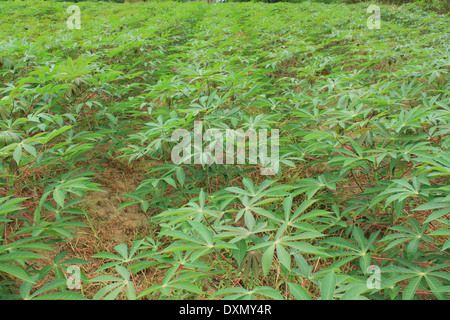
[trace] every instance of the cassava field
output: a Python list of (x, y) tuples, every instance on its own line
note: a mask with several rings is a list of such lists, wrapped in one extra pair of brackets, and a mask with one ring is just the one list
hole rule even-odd
[[(226, 299), (376, 299), (448, 299), (450, 290), (450, 199), (449, 16), (411, 6), (380, 5), (380, 25), (374, 29), (367, 3), (350, 4), (300, 3), (258, 3), (152, 2), (130, 4), (95, 2), (26, 2), (0, 2), (0, 299), (203, 299), (207, 300)], [(251, 133), (244, 143), (245, 157), (220, 162), (216, 141), (235, 147), (232, 137), (214, 140), (210, 134), (226, 131), (256, 133), (259, 147), (256, 163), (250, 158), (254, 149)], [(262, 156), (264, 141), (267, 145), (267, 157)], [(230, 154), (236, 157), (239, 144)], [(200, 141), (195, 130), (201, 129)]]

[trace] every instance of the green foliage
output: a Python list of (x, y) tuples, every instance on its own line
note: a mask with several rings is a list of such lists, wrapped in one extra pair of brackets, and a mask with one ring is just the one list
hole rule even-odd
[[(89, 299), (182, 299), (195, 297), (237, 299), (417, 299), (425, 294), (437, 299), (448, 299), (450, 280), (448, 275), (450, 211), (449, 64), (448, 17), (416, 10), (411, 6), (381, 6), (382, 29), (367, 29), (367, 4), (279, 3), (269, 5), (262, 3), (217, 4), (172, 2), (129, 4), (80, 2), (83, 23), (80, 30), (66, 29), (66, 4), (35, 2), (31, 5), (19, 2), (0, 5), (2, 22), (0, 49), (0, 261), (0, 298), (5, 299), (85, 299), (84, 288), (95, 286), (99, 289)], [(103, 263), (89, 280), (83, 274), (81, 293), (66, 290), (66, 265), (85, 263), (76, 259), (63, 260), (64, 252), (51, 259), (45, 254), (87, 229), (83, 204), (90, 192), (103, 190), (94, 180), (94, 156), (123, 160), (134, 167), (151, 163), (139, 178), (139, 186), (124, 195), (129, 198), (118, 210), (137, 205), (148, 218), (154, 234), (139, 234), (136, 241), (116, 245), (113, 252), (97, 252), (93, 257)], [(280, 170), (274, 176), (261, 176), (259, 164), (176, 164), (171, 160), (172, 134), (179, 128), (192, 132), (195, 121), (201, 120), (206, 129), (280, 129)], [(135, 278), (148, 269), (163, 272), (162, 281), (138, 287)], [(381, 282), (379, 288), (368, 287), (370, 265), (379, 267)], [(33, 262), (44, 259), (49, 265), (43, 267)]]

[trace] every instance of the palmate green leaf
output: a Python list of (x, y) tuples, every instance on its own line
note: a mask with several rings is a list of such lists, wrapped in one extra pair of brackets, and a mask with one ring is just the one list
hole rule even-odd
[(285, 215), (285, 220), (289, 220), (287, 219), (289, 218), (292, 206), (293, 198), (292, 196), (287, 196), (283, 201), (283, 207)]
[(174, 179), (170, 177), (167, 177), (163, 178), (164, 181), (171, 186), (175, 188), (177, 188), (177, 187), (176, 183)]
[(143, 203), (140, 201), (131, 201), (129, 202), (125, 202), (121, 204), (118, 208), (118, 210), (120, 210), (129, 206), (136, 204)]
[(4, 197), (0, 198), (0, 215), (5, 214), (19, 210), (21, 208), (16, 204), (19, 204), (29, 198), (15, 198), (9, 199), (9, 197)]
[(178, 282), (173, 284), (172, 283), (171, 287), (184, 290), (198, 294), (204, 294), (202, 290), (193, 284), (189, 282)]
[(327, 276), (321, 281), (320, 286), (321, 297), (319, 298), (322, 300), (333, 300), (334, 294), (335, 292), (337, 279), (335, 274), (334, 271), (330, 271)]
[(89, 280), (91, 282), (110, 282), (114, 281), (114, 282), (122, 280), (123, 279), (114, 276), (108, 275), (101, 275), (99, 276)]
[(101, 252), (92, 256), (92, 257), (97, 258), (109, 259), (118, 260), (122, 260), (122, 258), (121, 257), (111, 253), (105, 252)]
[(140, 293), (137, 297), (139, 299), (156, 291), (161, 288), (161, 285), (157, 284), (149, 287)]
[(55, 67), (55, 71), (57, 72), (56, 79), (69, 80), (76, 80), (90, 73), (94, 67), (93, 65), (89, 65), (89, 61), (84, 57), (81, 56), (75, 60), (72, 60), (69, 56), (66, 61), (66, 62)]
[(19, 290), (19, 295), (23, 300), (27, 300), (31, 299), (31, 291), (34, 283), (41, 277), (40, 274), (35, 274), (30, 277), (31, 279), (31, 281), (24, 281), (20, 287)]
[[(432, 293), (434, 293), (436, 297), (440, 300), (447, 300), (446, 295), (442, 293), (447, 291), (441, 291), (443, 287), (441, 283), (437, 279), (433, 278), (435, 277), (425, 276), (426, 281)], [(446, 292), (450, 292), (450, 289), (449, 291)]]
[[(66, 198), (52, 194), (63, 171), (77, 171), (82, 164), (95, 165), (93, 160), (120, 154), (131, 160), (147, 155), (149, 159), (167, 162), (170, 149), (168, 139), (176, 128), (190, 129), (194, 120), (202, 120), (205, 128), (273, 129), (278, 125), (283, 132), (279, 157), (297, 168), (281, 172), (270, 185), (251, 173), (253, 167), (228, 165), (205, 167), (185, 164), (148, 172), (153, 182), (137, 190), (142, 199), (132, 199), (144, 210), (177, 210), (199, 192), (200, 188), (221, 189), (229, 198), (220, 201), (208, 196), (207, 204), (187, 205), (189, 211), (158, 216), (151, 220), (164, 230), (181, 230), (201, 243), (170, 236), (164, 246), (155, 251), (155, 268), (181, 264), (197, 271), (191, 257), (207, 252), (211, 233), (195, 231), (187, 221), (192, 219), (212, 232), (215, 248), (224, 240), (249, 250), (255, 246), (261, 257), (270, 245), (275, 245), (272, 257), (284, 270), (292, 253), (305, 259), (299, 269), (280, 275), (279, 283), (285, 283), (297, 274), (309, 277), (320, 254), (309, 254), (288, 245), (301, 240), (333, 258), (331, 267), (320, 258), (318, 271), (310, 278), (315, 285), (340, 263), (345, 271), (350, 266), (368, 264), (370, 254), (389, 259), (405, 256), (429, 267), (447, 260), (448, 254), (437, 249), (449, 250), (446, 230), (449, 206), (431, 207), (418, 212), (420, 228), (424, 221), (445, 225), (428, 229), (420, 241), (413, 236), (422, 233), (405, 221), (411, 210), (424, 202), (447, 204), (450, 200), (449, 191), (445, 186), (450, 167), (448, 160), (449, 133), (447, 68), (448, 52), (442, 30), (448, 30), (448, 16), (386, 6), (386, 19), (392, 32), (384, 33), (382, 42), (376, 32), (370, 30), (362, 40), (373, 49), (369, 54), (350, 37), (356, 26), (365, 24), (364, 4), (280, 3), (269, 6), (252, 3), (207, 8), (197, 3), (146, 4), (154, 14), (149, 15), (137, 5), (126, 9), (128, 23), (118, 28), (120, 18), (110, 19), (117, 4), (99, 5), (100, 10), (83, 10), (84, 18), (92, 22), (83, 26), (83, 37), (88, 41), (79, 41), (68, 47), (51, 44), (66, 44), (68, 35), (49, 32), (49, 24), (40, 24), (40, 38), (52, 48), (50, 56), (46, 46), (29, 46), (34, 30), (23, 24), (33, 12), (51, 9), (63, 12), (62, 4), (55, 3), (21, 8), (12, 2), (1, 9), (2, 31), (9, 40), (0, 45), (0, 75), (4, 80), (0, 103), (0, 132), (14, 132), (17, 139), (0, 153), (12, 159), (20, 156), (20, 177), (14, 176), (15, 192), (32, 190), (35, 184), (46, 187), (41, 204), (53, 197), (58, 207), (50, 211), (66, 217), (76, 213), (61, 210), (72, 195), (84, 199), (83, 181), (60, 187)], [(396, 288), (377, 291), (377, 297), (393, 298), (420, 272), (430, 272), (418, 288), (438, 293), (436, 280), (446, 287), (447, 279), (430, 273), (445, 272), (445, 267), (419, 271), (398, 261), (384, 260), (381, 265), (406, 266), (382, 273)], [(25, 219), (28, 226), (17, 231), (13, 238), (42, 235), (36, 242), (70, 235), (65, 224), (44, 228), (49, 216), (42, 211), (33, 216), (24, 205), (21, 210), (36, 221), (42, 228)], [(405, 225), (411, 230), (392, 229), (387, 233), (382, 229), (383, 241), (372, 242), (350, 232), (361, 223), (365, 226)], [(360, 298), (360, 271), (351, 268), (352, 275), (340, 282), (334, 298)], [(225, 298), (247, 299), (259, 296), (246, 289), (226, 294)], [(133, 295), (129, 283), (112, 288), (104, 294)], [(358, 249), (318, 241), (330, 236), (342, 238)], [(23, 215), (17, 208), (0, 215), (0, 225)], [(293, 208), (308, 200), (317, 200), (292, 221)], [(0, 245), (0, 252), (8, 254), (24, 248), (10, 239), (5, 247)], [(229, 221), (234, 209), (242, 216), (245, 227)], [(168, 279), (166, 288), (156, 287), (156, 294), (167, 299), (171, 289)], [(127, 260), (114, 251), (118, 258), (104, 261), (107, 268)], [(303, 239), (301, 233), (315, 230), (325, 235)], [(129, 33), (130, 25), (142, 27), (147, 33)], [(87, 155), (86, 143), (92, 148), (108, 144), (107, 152), (97, 148)], [(8, 24), (17, 10), (24, 18)], [(283, 223), (288, 225), (283, 235), (276, 232)], [(230, 279), (221, 284), (225, 287), (237, 284)], [(201, 271), (220, 266), (214, 261)], [(334, 205), (340, 209), (331, 214), (325, 213)], [(247, 252), (240, 251), (235, 257), (243, 260)], [(197, 277), (210, 278), (210, 274), (197, 272)], [(284, 207), (283, 198), (290, 197), (291, 204)], [(417, 23), (427, 27), (423, 30), (415, 30)], [(58, 133), (68, 123), (72, 129)], [(293, 22), (300, 28), (284, 28)], [(347, 215), (353, 212), (355, 220), (349, 221)], [(399, 38), (408, 45), (398, 47)], [(396, 214), (389, 222), (392, 206)], [(304, 30), (304, 36), (298, 37), (297, 30)], [(281, 180), (289, 184), (281, 190)], [(109, 19), (113, 25), (100, 25)], [(414, 178), (423, 179), (417, 187)], [(118, 48), (103, 54), (108, 47)], [(245, 196), (247, 203), (239, 210)], [(75, 60), (79, 52), (87, 53)], [(215, 234), (208, 222), (220, 233)], [(247, 30), (257, 30), (257, 36)], [(401, 278), (405, 283), (394, 282)], [(319, 178), (326, 171), (328, 176)]]
[(9, 260), (16, 260), (31, 259), (43, 259), (45, 258), (41, 255), (37, 254), (33, 252), (28, 252), (24, 251), (22, 252), (16, 251), (9, 253), (0, 255), (0, 262), (3, 262)]
[(301, 179), (297, 185), (296, 186), (296, 190), (293, 192), (295, 195), (301, 193), (306, 193), (306, 194), (309, 200), (310, 199), (321, 189), (326, 187), (326, 185), (312, 178), (308, 178), (304, 179)]
[(70, 291), (63, 291), (61, 292), (56, 292), (43, 295), (35, 296), (37, 297), (32, 298), (32, 300), (89, 300), (89, 299), (76, 292)]
[(220, 230), (226, 230), (217, 235), (218, 238), (231, 238), (230, 243), (236, 243), (243, 240), (243, 239), (247, 239), (253, 235), (259, 233), (265, 232), (269, 232), (275, 230), (275, 228), (271, 228), (267, 227), (267, 222), (258, 222), (252, 229), (248, 229), (243, 227), (223, 226), (219, 226)]
[(277, 300), (284, 300), (283, 296), (278, 292), (274, 289), (270, 287), (256, 287), (250, 290), (240, 287), (235, 287), (233, 288), (227, 288), (219, 290), (215, 293), (210, 296), (213, 297), (225, 295), (225, 299), (230, 300), (228, 299), (236, 300), (240, 299), (251, 300), (255, 299), (255, 295), (261, 295)]
[(187, 220), (188, 218), (193, 217), (197, 222), (205, 217), (219, 217), (219, 212), (215, 210), (206, 209), (201, 207), (194, 203), (189, 203), (187, 207), (178, 209), (170, 209), (163, 212), (153, 217), (148, 221), (157, 221), (166, 222), (171, 225), (173, 225)]
[(360, 158), (363, 158), (364, 154), (364, 152), (360, 145), (352, 139), (349, 137), (348, 136), (348, 140), (352, 146), (354, 150)]
[(415, 278), (411, 278), (409, 283), (405, 288), (403, 291), (402, 298), (402, 300), (412, 300), (417, 290), (422, 279), (422, 277), (413, 277)]
[(182, 273), (179, 277), (175, 279), (170, 281), (171, 278), (176, 274), (178, 274), (178, 268), (171, 268), (169, 272), (166, 275), (163, 280), (163, 284), (154, 285), (141, 292), (137, 298), (140, 298), (146, 295), (153, 293), (154, 291), (161, 290), (169, 289), (169, 293), (172, 288), (183, 290), (198, 294), (203, 294), (202, 290), (188, 280), (191, 279), (198, 276), (198, 275), (194, 273), (188, 274), (183, 275)]
[(109, 292), (103, 299), (104, 300), (115, 300), (117, 297), (123, 290), (126, 285), (126, 283), (121, 283), (121, 284)]
[(289, 289), (292, 295), (298, 300), (311, 300), (311, 298), (308, 292), (300, 285), (289, 282), (288, 283)]
[[(248, 297), (248, 300), (252, 298), (248, 296), (252, 294), (252, 292), (242, 287), (234, 287), (232, 288), (227, 288), (218, 290), (218, 291), (211, 295), (211, 297), (221, 296), (224, 295), (229, 297), (226, 298), (231, 299), (238, 299), (242, 297)], [(235, 294), (232, 296), (228, 296), (231, 294)]]
[(328, 257), (329, 255), (323, 248), (314, 246), (309, 243), (301, 241), (297, 241), (299, 242), (286, 242), (285, 244), (299, 251), (300, 253), (305, 254), (314, 254), (325, 257)]
[(291, 257), (289, 253), (284, 249), (282, 245), (278, 244), (275, 246), (276, 250), (277, 256), (283, 266), (290, 270), (291, 261)]
[(64, 191), (57, 188), (53, 191), (53, 196), (56, 202), (61, 208), (64, 207), (65, 193)]
[(406, 246), (408, 256), (412, 258), (416, 256), (418, 252), (420, 241), (420, 239), (413, 239), (408, 243), (407, 248)]
[(323, 241), (323, 242), (333, 246), (336, 246), (340, 248), (347, 249), (351, 251), (358, 252), (360, 251), (360, 248), (347, 240), (343, 238), (333, 237), (331, 237), (324, 240)]
[(205, 246), (207, 246), (209, 245), (205, 242), (195, 237), (189, 235), (183, 232), (176, 230), (168, 230), (161, 233), (164, 235), (169, 236), (177, 239), (181, 239), (186, 241), (189, 243), (197, 244)]
[(239, 267), (241, 264), (245, 256), (246, 256), (248, 247), (245, 241), (246, 240), (240, 240), (236, 242), (235, 241), (236, 249), (232, 250), (233, 257), (234, 257)]
[(229, 187), (224, 190), (228, 191), (232, 193), (236, 193), (237, 194), (250, 196), (252, 195), (251, 192), (247, 191), (237, 187)]
[(23, 143), (25, 144), (22, 144), (22, 147), (30, 154), (34, 157), (36, 157), (37, 153), (36, 155), (36, 149), (31, 145), (27, 144)]
[(24, 271), (24, 269), (17, 266), (12, 265), (2, 263), (4, 264), (0, 264), (0, 271), (4, 272), (22, 280), (29, 281), (27, 282), (32, 282), (32, 280), (28, 274)]
[(365, 271), (366, 270), (368, 269), (369, 265), (371, 265), (371, 254), (369, 253), (364, 253), (363, 255), (362, 253), (360, 260), (360, 264), (361, 270)]
[(163, 251), (164, 252), (173, 252), (190, 250), (203, 249), (206, 247), (199, 244), (194, 244), (190, 242), (187, 243), (182, 241), (175, 241), (166, 247)]
[(128, 269), (122, 266), (118, 265), (116, 266), (115, 267), (116, 271), (121, 275), (122, 279), (126, 280), (127, 282), (130, 278), (130, 273)]
[(140, 239), (142, 240), (138, 240), (133, 243), (130, 249), (129, 255), (129, 259), (130, 258), (134, 257), (137, 251), (139, 250), (146, 240), (144, 239)]
[(297, 219), (298, 221), (302, 220), (306, 220), (311, 219), (317, 217), (321, 217), (326, 216), (331, 214), (331, 212), (324, 210), (313, 210), (301, 216)]
[(147, 201), (142, 201), (141, 204), (141, 208), (143, 212), (147, 212), (148, 209), (150, 205), (151, 204)]
[[(365, 239), (364, 234), (362, 230), (358, 228), (353, 228), (352, 234), (359, 246), (364, 252), (366, 249), (367, 240)], [(379, 233), (378, 231), (377, 235)]]
[(128, 248), (126, 244), (120, 244), (114, 247), (114, 249), (121, 255), (124, 260), (125, 258), (125, 260), (129, 258), (128, 255)]
[(441, 249), (443, 251), (448, 249), (449, 247), (450, 249), (450, 239), (448, 240), (444, 243), (444, 244)]
[(9, 244), (0, 245), (0, 253), (10, 250), (24, 249), (37, 250), (52, 250), (52, 247), (51, 247), (47, 244), (38, 241), (40, 241), (46, 238), (41, 236), (42, 237), (29, 237), (17, 240), (18, 241), (7, 243)]
[(449, 236), (450, 238), (450, 229), (440, 229), (436, 230), (428, 234), (428, 235), (437, 236)]
[(213, 235), (211, 231), (210, 231), (202, 224), (194, 221), (188, 220), (188, 222), (191, 226), (206, 242), (206, 244), (212, 247), (213, 245)]
[(185, 172), (183, 168), (181, 167), (177, 167), (176, 170), (176, 176), (178, 181), (183, 188), (185, 181)]
[(20, 142), (15, 148), (13, 153), (13, 157), (15, 161), (18, 166), (20, 165), (20, 161), (22, 158), (22, 145)]
[(368, 291), (367, 284), (365, 283), (352, 283), (347, 286), (343, 286), (339, 287), (339, 291), (344, 290), (345, 293), (338, 299), (340, 300), (369, 300), (369, 299), (361, 295), (364, 293)]
[(450, 286), (438, 286), (440, 287), (436, 287), (435, 292), (437, 292), (450, 293)]
[(67, 285), (67, 281), (64, 277), (64, 279), (57, 279), (47, 284), (40, 288), (31, 295), (30, 298), (32, 299), (42, 294), (43, 293), (53, 289), (61, 287), (65, 287)]
[(136, 300), (136, 290), (133, 282), (129, 281), (126, 286), (126, 291), (127, 299), (130, 300)]
[(222, 241), (218, 240), (214, 245), (215, 248), (222, 249), (229, 249), (233, 250), (237, 248), (235, 244)]
[(95, 272), (97, 273), (110, 268), (114, 267), (124, 262), (122, 261), (115, 261), (111, 262), (105, 263), (98, 268)]
[(249, 251), (245, 256), (242, 261), (239, 265), (239, 271), (241, 271), (243, 267), (244, 268), (243, 279), (246, 279), (249, 275), (251, 270), (254, 279), (258, 279), (261, 266), (262, 259), (262, 255), (260, 252), (256, 251)]
[[(401, 274), (401, 273), (408, 274), (411, 276), (415, 275), (417, 272), (417, 270), (412, 270), (405, 267), (401, 267), (396, 265), (388, 265), (388, 266), (381, 268), (381, 273), (384, 274), (388, 273)], [(396, 260), (399, 261), (399, 259)]]
[[(450, 274), (448, 272), (440, 271), (433, 271), (428, 273), (430, 274), (428, 275), (433, 276), (446, 281), (449, 282), (450, 282)], [(434, 266), (437, 268), (441, 268), (444, 266), (440, 265), (442, 266)]]
[(449, 214), (450, 212), (450, 206), (447, 206), (446, 208), (439, 210), (433, 212), (425, 221), (425, 223), (429, 223), (430, 222), (438, 219), (445, 215)]
[(272, 262), (275, 249), (275, 245), (273, 243), (272, 245), (271, 245), (265, 250), (262, 258), (262, 261), (263, 273), (265, 277), (268, 274), (269, 270), (272, 265)]
[(52, 139), (57, 136), (71, 129), (72, 129), (73, 126), (64, 126), (60, 128), (53, 131), (46, 136), (46, 143), (47, 143)]
[(273, 288), (269, 287), (256, 287), (258, 288), (254, 288), (253, 292), (256, 294), (271, 298), (277, 300), (284, 300), (283, 296), (277, 291)]
[(283, 223), (284, 221), (282, 218), (271, 212), (262, 208), (256, 207), (252, 207), (252, 211), (268, 218), (273, 221), (280, 222), (278, 223)]
[(310, 219), (315, 217), (322, 216), (330, 214), (330, 212), (323, 210), (313, 210), (305, 214), (301, 214), (317, 201), (317, 199), (311, 200), (307, 200), (301, 203), (300, 205), (292, 216), (290, 212), (292, 205), (292, 196), (285, 198), (283, 205), (285, 216), (285, 221), (294, 227), (294, 223), (298, 221)]
[(125, 283), (124, 283), (120, 281), (113, 283), (105, 286), (98, 290), (96, 294), (94, 295), (93, 300), (102, 300), (100, 299), (107, 300), (114, 300), (118, 296), (125, 286)]

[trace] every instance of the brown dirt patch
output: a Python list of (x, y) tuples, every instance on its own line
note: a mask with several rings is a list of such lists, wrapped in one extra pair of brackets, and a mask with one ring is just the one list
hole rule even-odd
[[(78, 228), (73, 232), (77, 235), (66, 242), (57, 244), (54, 250), (41, 253), (48, 259), (35, 262), (34, 267), (40, 269), (49, 264), (58, 253), (67, 251), (67, 255), (62, 259), (77, 258), (82, 259), (89, 263), (78, 265), (88, 279), (93, 279), (100, 274), (95, 271), (105, 263), (110, 262), (99, 258), (91, 257), (100, 252), (118, 253), (113, 248), (122, 243), (128, 244), (129, 249), (134, 240), (142, 239), (147, 236), (154, 236), (156, 230), (147, 222), (150, 216), (142, 211), (139, 205), (134, 205), (119, 209), (123, 203), (132, 200), (124, 195), (136, 189), (144, 178), (143, 172), (154, 164), (144, 164), (133, 167), (113, 158), (94, 158), (89, 155), (90, 163), (85, 165), (94, 164), (98, 166), (91, 169), (95, 174), (93, 181), (100, 184), (103, 191), (88, 192), (79, 207), (87, 213), (89, 221), (83, 215), (77, 220), (89, 226), (84, 228)], [(165, 273), (164, 270), (148, 268), (133, 276), (137, 288), (139, 292), (156, 283), (160, 283)], [(106, 283), (83, 285), (83, 295), (91, 299), (95, 294)], [(55, 279), (52, 272), (33, 286), (33, 291)], [(109, 274), (117, 276), (114, 270), (104, 270), (102, 274)], [(98, 169), (100, 166), (103, 170)]]

